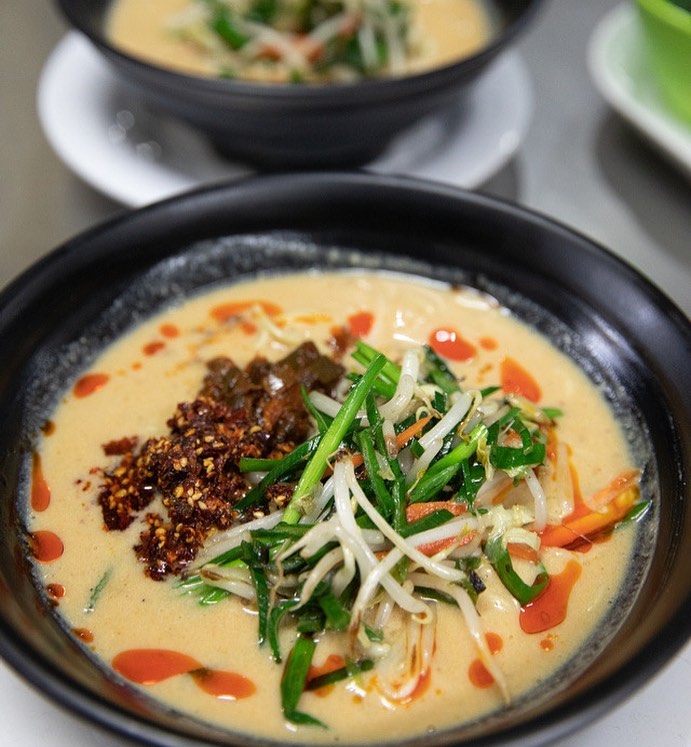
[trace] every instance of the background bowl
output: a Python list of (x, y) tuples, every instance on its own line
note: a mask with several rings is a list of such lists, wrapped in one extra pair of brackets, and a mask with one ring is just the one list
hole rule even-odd
[(559, 689), (546, 682), (547, 699), (532, 698), (497, 718), (409, 742), (420, 747), (499, 744), (532, 745), (555, 739), (605, 713), (659, 670), (688, 640), (691, 629), (691, 519), (689, 485), (691, 470), (691, 392), (686, 384), (691, 366), (691, 328), (684, 314), (634, 270), (588, 240), (540, 216), (490, 198), (425, 182), (354, 174), (316, 173), (268, 176), (189, 194), (124, 216), (73, 239), (27, 271), (0, 295), (0, 349), (4, 351), (0, 390), (0, 655), (29, 681), (63, 705), (119, 733), (158, 745), (228, 744), (253, 745), (261, 742), (217, 730), (141, 697), (102, 668), (65, 628), (36, 587), (27, 555), (25, 504), (33, 441), (61, 391), (103, 347), (139, 319), (207, 285), (269, 271), (358, 266), (400, 270), (471, 285), (489, 293), (579, 361), (610, 395), (614, 407), (633, 420), (646, 445), (642, 455), (654, 495), (659, 526), (656, 543), (636, 556), (638, 578), (648, 569), (644, 585), (610, 613), (628, 612), (595, 660)]
[(661, 94), (670, 110), (691, 125), (691, 3), (687, 2), (685, 8), (671, 0), (636, 0), (644, 35), (649, 63)]
[(492, 0), (498, 11), (499, 31), (490, 44), (479, 52), (454, 64), (422, 74), (393, 79), (373, 80), (347, 85), (259, 85), (235, 80), (213, 79), (184, 75), (139, 60), (115, 49), (105, 37), (104, 25), (112, 0), (58, 0), (58, 4), (69, 23), (88, 37), (111, 64), (124, 83), (155, 109), (186, 121), (207, 134), (222, 153), (262, 167), (277, 168), (295, 167), (318, 168), (362, 164), (380, 153), (394, 136), (427, 114), (456, 100), (498, 54), (510, 45), (537, 10), (541, 0)]

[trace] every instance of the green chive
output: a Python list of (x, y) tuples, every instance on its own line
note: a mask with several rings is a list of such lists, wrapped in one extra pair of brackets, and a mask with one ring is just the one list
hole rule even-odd
[(328, 458), (336, 451), (363, 403), (372, 384), (388, 361), (383, 355), (377, 355), (359, 381), (353, 387), (327, 431), (322, 435), (316, 448), (305, 468), (296, 487), (292, 498), (284, 513), (283, 523), (296, 525), (305, 512), (315, 486), (320, 482), (327, 465)]
[(95, 605), (112, 575), (112, 568), (110, 568), (105, 571), (92, 591), (88, 602), (84, 612), (90, 613), (94, 611)]
[(343, 680), (351, 678), (359, 674), (372, 670), (374, 667), (374, 661), (365, 659), (359, 662), (352, 662), (345, 666), (328, 673), (312, 678), (306, 685), (306, 690), (316, 690)]
[(312, 716), (298, 711), (297, 707), (307, 682), (307, 678), (312, 661), (316, 645), (312, 638), (302, 634), (298, 634), (295, 644), (289, 655), (285, 665), (281, 682), (281, 695), (283, 712), (286, 719), (291, 722), (297, 724), (314, 725), (326, 728), (325, 724)]
[(525, 606), (537, 598), (544, 590), (549, 582), (549, 576), (544, 566), (540, 564), (540, 571), (532, 585), (526, 584), (514, 570), (510, 555), (502, 540), (501, 536), (497, 536), (487, 542), (484, 549), (486, 555), (503, 584), (512, 595), (517, 599), (521, 606)]
[(240, 511), (244, 511), (258, 504), (262, 499), (266, 491), (267, 487), (279, 481), (280, 478), (286, 475), (304, 459), (308, 457), (317, 447), (320, 441), (320, 435), (315, 437), (303, 443), (282, 459), (277, 461), (275, 465), (254, 488), (249, 491), (242, 500), (235, 504), (235, 508)]

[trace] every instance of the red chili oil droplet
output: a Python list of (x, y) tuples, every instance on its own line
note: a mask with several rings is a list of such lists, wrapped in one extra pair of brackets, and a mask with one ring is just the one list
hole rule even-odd
[(149, 356), (154, 355), (165, 347), (165, 343), (161, 341), (152, 341), (144, 346), (142, 349), (143, 354)]
[[(294, 318), (296, 322), (308, 325), (316, 325), (322, 323), (328, 323), (332, 321), (332, 317), (327, 314), (319, 312), (308, 314), (302, 314)], [(276, 326), (283, 327), (284, 325), (282, 321)]]
[(159, 329), (162, 336), (171, 339), (175, 338), (179, 336), (180, 332), (179, 328), (175, 325), (168, 323), (161, 325)]
[[(318, 677), (330, 673), (339, 669), (346, 665), (345, 659), (341, 655), (331, 654), (327, 658), (323, 664), (319, 666), (315, 665), (310, 666), (307, 679), (308, 683)], [(312, 692), (321, 697), (325, 697), (334, 689), (334, 685), (327, 685)]]
[(549, 581), (544, 591), (532, 602), (522, 608), (519, 617), (520, 625), (523, 631), (530, 634), (539, 633), (557, 626), (566, 618), (570, 594), (582, 571), (581, 565), (576, 560), (569, 560), (563, 571), (550, 577)]
[(540, 641), (540, 646), (544, 651), (548, 652), (553, 650), (555, 645), (553, 640), (548, 637)]
[(282, 308), (272, 302), (261, 300), (249, 300), (247, 301), (230, 302), (216, 306), (210, 310), (210, 314), (212, 318), (219, 322), (225, 322), (235, 317), (239, 317), (245, 312), (255, 306), (259, 306), (268, 316), (276, 316), (282, 312)]
[(41, 429), (43, 435), (47, 437), (52, 435), (55, 432), (56, 428), (55, 424), (52, 420), (48, 419), (42, 424)]
[(83, 628), (75, 628), (71, 630), (73, 634), (82, 641), (86, 643), (91, 643), (94, 639), (94, 635), (90, 630)]
[(49, 597), (54, 600), (59, 600), (65, 596), (66, 590), (64, 586), (60, 584), (56, 583), (52, 583), (47, 585), (46, 590)]
[(31, 496), (31, 506), (34, 511), (39, 512), (45, 511), (50, 506), (51, 493), (50, 488), (43, 475), (41, 458), (39, 454), (34, 452), (32, 456), (32, 473)]
[(512, 358), (506, 357), (501, 363), (500, 371), (501, 385), (505, 392), (517, 394), (533, 402), (538, 402), (541, 397), (541, 390), (538, 384), (531, 374), (520, 364)]
[(503, 641), (502, 637), (498, 634), (493, 632), (488, 632), (485, 636), (486, 641), (490, 651), (493, 655), (497, 653), (502, 650), (503, 646)]
[(375, 318), (373, 313), (366, 311), (361, 311), (348, 317), (348, 323), (351, 336), (358, 338), (366, 337), (370, 332), (373, 326)]
[(223, 700), (237, 700), (252, 696), (256, 691), (256, 686), (251, 680), (235, 672), (224, 671), (201, 668), (190, 672), (191, 676), (199, 688), (209, 694)]
[(131, 368), (136, 371), (141, 369), (142, 367), (142, 363), (138, 361), (133, 362)]
[(446, 359), (456, 361), (465, 361), (471, 359), (476, 353), (476, 347), (463, 338), (456, 330), (448, 328), (438, 328), (431, 333), (429, 337), (429, 345), (437, 354)]
[(31, 549), (33, 554), (37, 561), (44, 563), (52, 562), (61, 557), (64, 551), (63, 543), (57, 535), (50, 531), (44, 530), (40, 530), (29, 534)]
[(103, 388), (110, 378), (108, 374), (100, 373), (92, 373), (82, 377), (75, 383), (73, 391), (75, 396), (82, 398), (90, 395)]
[(498, 343), (496, 339), (489, 337), (482, 337), (479, 341), (480, 346), (484, 349), (490, 351), (498, 349)]
[(132, 649), (120, 653), (113, 658), (112, 665), (115, 671), (131, 681), (144, 685), (151, 685), (175, 676), (188, 673), (202, 668), (199, 662), (190, 656), (173, 650), (157, 649)]
[(572, 512), (562, 520), (562, 523), (572, 521), (590, 513), (591, 509), (586, 503), (583, 497), (580, 487), (580, 477), (574, 465), (570, 461), (569, 467), (572, 485), (574, 502), (574, 508)]
[(428, 667), (420, 676), (414, 689), (408, 697), (404, 701), (405, 703), (409, 703), (419, 699), (427, 692), (431, 683), (431, 671)]
[(474, 659), (469, 668), (468, 675), (471, 683), (476, 687), (483, 689), (491, 687), (495, 681), (493, 677), (480, 660), (481, 659)]
[[(471, 664), (469, 668), (468, 675), (470, 680), (473, 685), (479, 688), (488, 688), (492, 686), (495, 681), (493, 677), (479, 658), (476, 658)], [(499, 634), (492, 632), (486, 632), (485, 637), (490, 653), (493, 655), (499, 652), (503, 647), (503, 639)]]

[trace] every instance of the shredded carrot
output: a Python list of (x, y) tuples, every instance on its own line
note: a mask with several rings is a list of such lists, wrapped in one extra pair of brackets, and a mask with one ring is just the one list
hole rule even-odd
[[(414, 503), (407, 506), (406, 511), (406, 518), (409, 524), (431, 514), (443, 510), (449, 511), (455, 516), (459, 516), (466, 512), (467, 508), (464, 504), (460, 504), (452, 500), (448, 501), (432, 501), (425, 503)], [(458, 546), (463, 546), (472, 540), (477, 532), (471, 531), (466, 534), (461, 538), (455, 537), (451, 537), (422, 545), (418, 547), (418, 550), (429, 557), (453, 545)]]
[(406, 518), (409, 524), (416, 521), (432, 513), (442, 510), (447, 510), (455, 516), (458, 516), (466, 512), (467, 508), (465, 504), (457, 503), (451, 499), (447, 501), (436, 501), (413, 503), (407, 506), (406, 511)]
[[(396, 438), (398, 450), (402, 449), (409, 441), (419, 433), (420, 433), (430, 420), (432, 416), (426, 416), (419, 419), (414, 423), (399, 433)], [(363, 458), (361, 454), (357, 453), (352, 456), (354, 467), (358, 468), (363, 462)]]
[(504, 486), (499, 489), (497, 493), (493, 497), (491, 501), (492, 505), (499, 505), (503, 503), (507, 495), (513, 488), (513, 480), (508, 480)]
[(325, 44), (313, 39), (306, 34), (303, 34), (296, 39), (296, 48), (305, 55), (310, 62), (316, 62), (325, 54)]
[(533, 562), (537, 562), (539, 558), (538, 551), (528, 545), (521, 543), (507, 543), (507, 550), (512, 558), (521, 559)]
[(626, 488), (613, 498), (607, 506), (598, 511), (588, 513), (577, 518), (559, 525), (547, 526), (541, 534), (541, 546), (565, 547), (579, 540), (587, 538), (612, 527), (625, 516), (639, 500), (640, 492), (637, 485), (633, 485)]
[(421, 418), (397, 435), (397, 442), (399, 449), (403, 448), (408, 442), (419, 433), (420, 433), (430, 420), (432, 416), (426, 416)]
[(431, 557), (450, 546), (459, 547), (466, 545), (475, 537), (476, 533), (475, 531), (470, 531), (461, 537), (451, 537), (433, 542), (428, 543), (418, 546), (418, 550), (426, 556)]
[(635, 469), (631, 469), (623, 472), (612, 480), (608, 485), (595, 492), (589, 502), (593, 506), (597, 508), (608, 504), (625, 490), (638, 480), (639, 476), (639, 470)]
[(257, 54), (258, 57), (275, 61), (281, 60), (283, 56), (283, 53), (281, 49), (269, 43), (264, 43), (261, 47)]

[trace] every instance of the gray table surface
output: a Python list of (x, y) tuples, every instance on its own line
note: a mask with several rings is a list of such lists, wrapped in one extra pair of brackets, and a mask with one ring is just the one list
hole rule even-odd
[[(586, 47), (595, 26), (618, 0), (547, 0), (539, 18), (517, 44), (533, 79), (535, 108), (530, 129), (515, 158), (478, 189), (522, 204), (553, 217), (600, 242), (646, 275), (688, 314), (691, 310), (691, 181), (665, 160), (604, 103), (590, 80), (586, 62)], [(59, 160), (46, 141), (36, 113), (37, 80), (48, 55), (67, 30), (53, 5), (43, 0), (1, 0), (0, 5), (0, 288), (53, 248), (84, 229), (126, 209), (84, 186)], [(691, 712), (688, 708), (688, 695), (691, 691), (691, 646), (687, 646), (666, 669), (613, 713), (560, 743), (566, 747), (629, 745), (691, 746)], [(119, 745), (123, 742), (59, 710), (26, 685), (4, 665), (0, 663), (0, 742), (4, 745)]]

